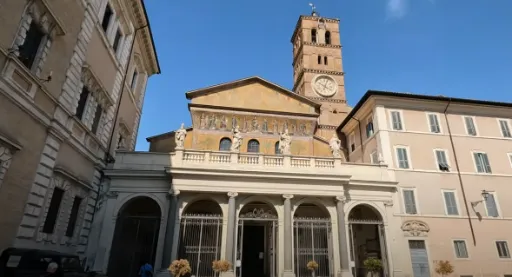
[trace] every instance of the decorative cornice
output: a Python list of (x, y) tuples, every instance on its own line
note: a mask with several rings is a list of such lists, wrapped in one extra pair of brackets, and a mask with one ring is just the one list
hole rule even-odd
[(89, 190), (92, 190), (93, 188), (89, 183), (89, 182), (82, 180), (78, 177), (75, 177), (75, 174), (74, 174), (70, 171), (60, 166), (56, 166), (54, 169), (54, 172), (59, 174), (74, 182), (75, 183), (79, 184)]
[(317, 128), (320, 129), (334, 130), (338, 127), (337, 126), (325, 125), (319, 124), (318, 123)]
[(346, 100), (338, 99), (329, 98), (317, 97), (307, 97), (310, 99), (314, 101), (322, 102), (339, 103), (346, 103)]
[(142, 48), (146, 62), (146, 67), (151, 70), (147, 70), (150, 75), (160, 73), (160, 69), (157, 56), (156, 50), (154, 46), (154, 43), (151, 30), (149, 24), (149, 20), (146, 13), (143, 1), (139, 0), (130, 0), (131, 4), (130, 6), (133, 12), (134, 17), (139, 27), (147, 26), (147, 28), (140, 30), (141, 34), (137, 39), (139, 42), (139, 44)]
[(0, 135), (0, 142), (1, 142), (6, 145), (8, 145), (11, 150), (13, 150), (18, 151), (22, 149), (22, 146), (6, 137), (1, 134)]
[(84, 65), (82, 68), (82, 76), (81, 80), (87, 88), (94, 96), (96, 101), (105, 109), (111, 106), (115, 103), (114, 99), (108, 93), (106, 88), (102, 85), (100, 80), (94, 73), (91, 69), (89, 65)]

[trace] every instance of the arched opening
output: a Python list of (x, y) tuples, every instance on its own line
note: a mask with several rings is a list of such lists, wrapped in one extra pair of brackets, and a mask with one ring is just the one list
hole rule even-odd
[(277, 251), (278, 218), (277, 213), (273, 206), (262, 202), (252, 202), (243, 206), (239, 213), (239, 217), (237, 237), (236, 260), (241, 260), (241, 267), (237, 267), (237, 276), (258, 276), (277, 277), (277, 262), (278, 258)]
[(259, 153), (260, 150), (259, 149), (260, 145), (258, 140), (254, 139), (252, 139), (248, 141), (247, 152), (254, 153)]
[(325, 43), (329, 45), (330, 43), (331, 45), (331, 35), (330, 31), (326, 31), (325, 34)]
[(328, 60), (327, 56), (324, 56), (324, 65), (328, 65)]
[(383, 221), (379, 212), (371, 206), (364, 204), (360, 204), (351, 209), (348, 219), (349, 223), (350, 253), (350, 257), (353, 262), (354, 266), (352, 269), (353, 276), (358, 277), (366, 276), (366, 271), (364, 267), (364, 261), (369, 258), (376, 258), (382, 260), (383, 272), (380, 272), (381, 276), (388, 276), (387, 266), (386, 245)]
[(318, 268), (315, 272), (315, 276), (322, 277), (327, 277), (332, 276), (331, 272), (334, 267), (333, 262), (333, 249), (331, 225), (331, 220), (329, 214), (326, 209), (315, 204), (309, 203), (303, 203), (296, 208), (294, 215), (294, 234), (295, 272), (297, 277), (308, 277), (312, 274), (305, 266), (310, 261), (314, 261), (318, 263)]
[(316, 29), (312, 29), (311, 32), (312, 42), (315, 43), (317, 42), (317, 33)]
[(281, 152), (279, 148), (279, 142), (276, 142), (274, 146), (274, 151), (276, 155), (281, 154)]
[(154, 266), (161, 217), (161, 212), (160, 207), (156, 201), (146, 196), (134, 198), (125, 203), (118, 214), (114, 234), (108, 268), (108, 276), (117, 277), (134, 277), (138, 276), (140, 266), (147, 262)]
[(217, 202), (210, 200), (199, 200), (190, 204), (185, 208), (181, 217), (179, 251), (179, 259), (188, 259), (191, 269), (191, 275), (208, 277), (212, 277), (217, 275), (213, 270), (211, 266), (213, 261), (220, 259), (221, 253), (222, 223), (222, 210)]
[(320, 55), (318, 55), (317, 59), (317, 63), (320, 64), (322, 63), (322, 59)]
[(232, 142), (230, 138), (225, 137), (220, 140), (219, 147), (219, 151), (230, 151), (231, 149)]

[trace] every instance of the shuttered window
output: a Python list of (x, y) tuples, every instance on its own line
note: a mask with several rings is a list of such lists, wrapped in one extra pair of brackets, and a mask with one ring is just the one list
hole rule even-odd
[(458, 209), (454, 191), (445, 191), (443, 192), (445, 204), (447, 215), (458, 215)]
[(435, 133), (440, 133), (440, 128), (438, 116), (437, 114), (428, 114), (429, 124), (430, 128), (430, 132)]
[(490, 164), (488, 157), (486, 153), (478, 152), (473, 154), (478, 174), (479, 173), (492, 173), (492, 172)]
[(476, 129), (473, 118), (471, 117), (464, 117), (464, 118), (466, 129), (467, 134), (472, 136), (476, 136), (477, 134)]
[(404, 203), (405, 209), (406, 214), (417, 214), (416, 202), (415, 201), (414, 190), (410, 189), (404, 189), (403, 192)]
[(502, 258), (511, 258), (508, 246), (508, 243), (505, 241), (496, 241), (496, 245), (499, 257)]
[(509, 125), (509, 122), (506, 120), (499, 120), (500, 127), (502, 135), (507, 138), (511, 138), (512, 136)]
[(486, 200), (485, 198), (485, 203), (487, 212), (487, 216), (492, 217), (498, 217), (499, 215), (499, 214), (496, 201), (495, 196), (493, 193), (489, 193), (487, 196)]
[(391, 111), (392, 129), (395, 130), (403, 130), (403, 126), (400, 112), (398, 111)]
[(398, 147), (397, 149), (396, 147), (397, 155), (397, 159), (398, 167), (404, 169), (408, 169), (410, 168), (410, 164), (409, 163), (407, 149), (403, 147)]
[(467, 258), (469, 257), (466, 245), (466, 242), (463, 240), (456, 240), (452, 243), (454, 243), (455, 253), (457, 258)]
[(435, 150), (436, 159), (439, 170), (444, 171), (449, 171), (449, 167), (445, 150)]

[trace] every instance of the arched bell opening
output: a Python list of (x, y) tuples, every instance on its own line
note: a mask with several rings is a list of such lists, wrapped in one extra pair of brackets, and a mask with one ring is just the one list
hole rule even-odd
[(157, 202), (149, 197), (143, 196), (133, 198), (123, 205), (118, 214), (111, 249), (108, 268), (108, 276), (115, 277), (134, 277), (138, 276), (139, 269), (143, 264), (148, 263), (154, 266), (161, 218), (161, 209)]
[(334, 251), (332, 239), (332, 232), (330, 215), (325, 207), (310, 203), (303, 203), (296, 208), (294, 215), (294, 235), (294, 246), (295, 260), (294, 258), (295, 272), (297, 277), (307, 277), (311, 276), (311, 271), (307, 268), (307, 264), (311, 261), (317, 262), (318, 267), (315, 271), (315, 276), (322, 277), (326, 277), (333, 276), (333, 271), (334, 265), (333, 263)]

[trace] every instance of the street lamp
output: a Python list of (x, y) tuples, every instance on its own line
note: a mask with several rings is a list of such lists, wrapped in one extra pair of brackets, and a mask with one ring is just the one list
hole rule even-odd
[(489, 196), (489, 192), (485, 190), (482, 190), (481, 194), (483, 198), (482, 200), (476, 201), (472, 201), (471, 203), (472, 207), (474, 207), (480, 203), (487, 200), (488, 196)]

